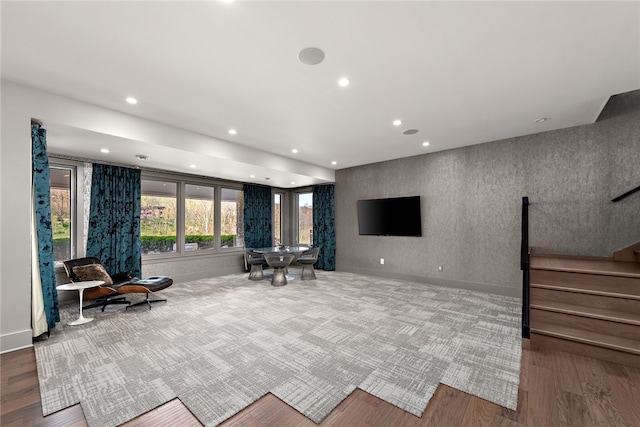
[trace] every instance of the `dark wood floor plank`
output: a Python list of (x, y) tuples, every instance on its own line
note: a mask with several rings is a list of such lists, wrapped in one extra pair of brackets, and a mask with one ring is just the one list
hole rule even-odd
[[(527, 425), (535, 427), (546, 427), (552, 425), (552, 412), (555, 405), (555, 385), (553, 373), (550, 369), (533, 365), (529, 365), (529, 374), (527, 412)], [(547, 365), (544, 362), (542, 366)], [(542, 361), (539, 357), (537, 360)]]
[(158, 425), (188, 427), (202, 427), (202, 425), (199, 421), (182, 403), (179, 399), (175, 399), (141, 416), (123, 424), (126, 427), (141, 427), (149, 424), (148, 423), (147, 419), (151, 418), (163, 421)]
[(625, 378), (621, 376), (604, 373), (604, 380), (611, 394), (611, 404), (616, 410), (625, 425), (630, 426), (640, 426), (640, 382), (634, 382), (629, 378)]
[(462, 420), (465, 414), (471, 398), (469, 394), (463, 393), (448, 386), (440, 384), (437, 389), (436, 394), (440, 393), (437, 404), (432, 412), (430, 412), (428, 418), (424, 416), (415, 424), (418, 426), (435, 426), (458, 425), (462, 425)]
[(473, 396), (470, 400), (469, 404), (462, 420), (461, 425), (473, 425), (479, 427), (488, 427), (494, 425), (498, 409), (499, 406), (480, 398)]
[(553, 425), (562, 426), (570, 426), (574, 425), (581, 426), (587, 426), (590, 424), (589, 415), (589, 411), (584, 396), (575, 394), (564, 390), (557, 390), (556, 395), (556, 403), (555, 408), (552, 412)]
[[(541, 351), (523, 350), (522, 363), (517, 411), (509, 410), (441, 384), (436, 391), (420, 419), (358, 388), (324, 419), (320, 427), (346, 427), (427, 426), (431, 427), (468, 426), (522, 427), (527, 426), (578, 426), (615, 425), (640, 426), (640, 369), (610, 363), (582, 356), (545, 349)], [(0, 355), (1, 381), (0, 425), (4, 427), (83, 427), (87, 424), (79, 404), (43, 418), (34, 352), (32, 348)], [(274, 426), (313, 427), (317, 425), (276, 397), (269, 393), (220, 425), (226, 427), (270, 427)], [(179, 426), (196, 427), (202, 425), (179, 399), (175, 399), (125, 424), (126, 427), (161, 426)]]

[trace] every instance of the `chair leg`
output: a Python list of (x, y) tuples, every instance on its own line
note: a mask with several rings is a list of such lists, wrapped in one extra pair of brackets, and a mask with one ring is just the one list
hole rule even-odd
[(302, 270), (301, 276), (301, 280), (315, 280), (316, 278), (315, 271), (312, 264), (304, 264)]
[(88, 305), (83, 306), (83, 310), (96, 307), (101, 307), (103, 312), (107, 305), (112, 304), (130, 304), (130, 302), (126, 300), (126, 297), (118, 297), (116, 298), (100, 298), (95, 302)]
[(143, 304), (147, 304), (149, 308), (150, 311), (151, 309), (151, 303), (161, 302), (165, 302), (168, 300), (164, 299), (157, 299), (151, 300), (149, 299), (149, 295), (147, 292), (145, 300), (142, 301), (137, 303), (131, 304), (126, 307), (126, 310), (131, 307), (138, 306)]
[(256, 264), (255, 264), (251, 266), (251, 268), (249, 276), (249, 280), (262, 280), (264, 277), (263, 268), (262, 270), (262, 265)]

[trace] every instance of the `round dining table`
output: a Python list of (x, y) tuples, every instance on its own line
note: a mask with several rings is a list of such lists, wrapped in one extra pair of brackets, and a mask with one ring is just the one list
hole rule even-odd
[[(276, 245), (276, 246), (257, 248), (253, 249), (255, 252), (264, 254), (275, 253), (289, 253), (294, 255), (294, 258), (289, 265), (295, 262), (302, 254), (302, 253), (310, 248), (309, 246), (305, 246), (299, 245), (295, 246), (281, 245)], [(295, 278), (293, 276), (286, 274), (285, 278), (289, 280), (293, 280)], [(286, 266), (283, 270), (287, 271)]]

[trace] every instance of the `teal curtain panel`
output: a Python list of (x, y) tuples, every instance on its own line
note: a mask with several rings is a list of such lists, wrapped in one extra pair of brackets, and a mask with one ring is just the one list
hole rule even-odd
[(35, 220), (37, 237), (39, 266), (45, 313), (49, 329), (54, 328), (56, 323), (60, 321), (58, 297), (57, 293), (53, 247), (53, 236), (51, 218), (50, 171), (47, 153), (46, 130), (37, 125), (32, 125), (32, 177), (33, 181)]
[(314, 246), (319, 248), (318, 260), (314, 268), (330, 271), (335, 271), (335, 255), (336, 247), (335, 224), (335, 202), (334, 200), (335, 184), (317, 185), (313, 190), (313, 240)]
[(141, 277), (141, 253), (140, 230), (141, 195), (141, 170), (101, 164), (93, 164), (89, 220), (86, 257), (98, 257), (109, 274), (116, 274), (120, 272), (129, 272), (137, 277)]
[(272, 246), (272, 195), (270, 187), (248, 184), (243, 185), (244, 197), (244, 239), (246, 248), (256, 248)]

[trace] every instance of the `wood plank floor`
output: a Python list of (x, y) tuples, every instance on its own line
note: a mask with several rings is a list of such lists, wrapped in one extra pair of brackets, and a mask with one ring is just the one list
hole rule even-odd
[[(562, 352), (542, 349), (523, 351), (518, 411), (509, 410), (441, 384), (420, 419), (363, 391), (356, 390), (335, 409), (320, 425), (325, 426), (373, 427), (378, 426), (551, 426), (640, 426), (640, 369), (625, 366)], [(1, 380), (0, 424), (4, 427), (31, 426), (87, 426), (79, 404), (46, 417), (42, 416), (34, 350), (29, 348), (0, 356)], [(269, 393), (221, 425), (227, 427), (249, 426), (310, 427), (317, 425), (272, 395)], [(125, 424), (125, 426), (201, 426), (199, 422), (179, 400), (175, 399)]]

